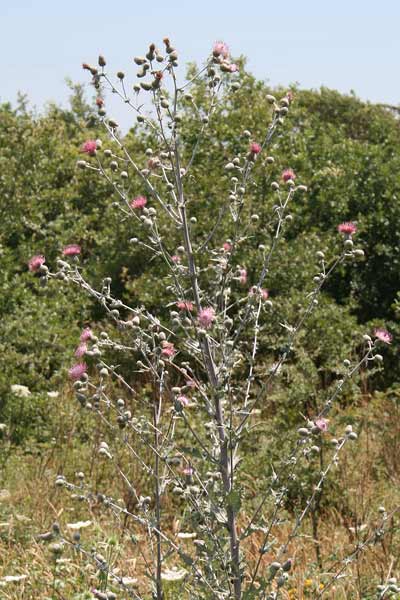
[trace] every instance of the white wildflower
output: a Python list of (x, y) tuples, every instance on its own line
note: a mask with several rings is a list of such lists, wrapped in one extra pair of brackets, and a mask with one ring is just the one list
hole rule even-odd
[(30, 396), (31, 392), (27, 386), (17, 384), (13, 384), (12, 386), (11, 384), (11, 392), (16, 396), (20, 398), (26, 398)]
[(137, 578), (129, 577), (122, 577), (122, 582), (123, 586), (128, 587), (133, 587), (137, 586), (138, 582), (138, 580)]
[(167, 569), (161, 573), (161, 578), (166, 581), (178, 581), (182, 580), (185, 576), (187, 572), (185, 569), (178, 570), (177, 568), (173, 568), (171, 569)]
[(181, 532), (177, 534), (177, 537), (181, 539), (191, 539), (196, 538), (197, 534), (195, 533), (185, 532)]
[(89, 521), (79, 521), (75, 523), (71, 523), (67, 524), (67, 527), (72, 530), (79, 530), (88, 527), (92, 525), (92, 521), (88, 520)]
[(7, 575), (9, 576), (4, 576), (0, 581), (4, 582), (5, 583), (17, 583), (26, 579), (27, 577), (27, 575)]

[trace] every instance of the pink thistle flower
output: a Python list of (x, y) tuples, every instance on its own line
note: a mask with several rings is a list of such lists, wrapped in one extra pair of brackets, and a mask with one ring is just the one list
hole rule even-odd
[(285, 183), (290, 180), (294, 181), (296, 179), (296, 175), (293, 170), (289, 168), (289, 169), (284, 170), (281, 175), (282, 179)]
[(230, 252), (232, 248), (232, 245), (228, 242), (224, 242), (222, 246), (222, 247), (225, 253), (226, 252)]
[(254, 295), (258, 293), (261, 295), (262, 300), (267, 300), (269, 297), (269, 290), (264, 288), (259, 288), (256, 286), (252, 286), (249, 291), (250, 296), (251, 295)]
[(194, 307), (193, 303), (189, 301), (178, 301), (176, 304), (177, 308), (182, 311), (192, 311)]
[(230, 63), (228, 67), (230, 72), (233, 73), (238, 72), (239, 70), (239, 68), (237, 64), (235, 63)]
[(73, 381), (79, 380), (82, 376), (82, 375), (86, 373), (87, 369), (87, 367), (86, 363), (82, 362), (83, 363), (78, 363), (71, 367), (68, 372), (70, 379), (75, 380)]
[(205, 329), (209, 329), (212, 325), (215, 319), (215, 312), (213, 308), (211, 307), (207, 307), (205, 308), (200, 310), (198, 317), (198, 321), (201, 327)]
[(65, 256), (76, 256), (80, 254), (81, 252), (81, 248), (79, 245), (75, 244), (70, 244), (72, 245), (68, 245), (63, 249), (62, 254)]
[(376, 328), (373, 333), (375, 338), (384, 343), (389, 344), (392, 342), (393, 336), (386, 329), (382, 328)]
[(29, 271), (33, 272), (37, 272), (40, 268), (45, 262), (45, 256), (43, 255), (35, 255), (28, 261), (28, 265)]
[(75, 351), (75, 357), (80, 358), (87, 352), (87, 344), (83, 342), (79, 344)]
[(328, 420), (324, 418), (319, 418), (315, 420), (315, 426), (322, 432), (326, 432), (328, 428)]
[(189, 399), (184, 395), (180, 395), (177, 397), (177, 401), (181, 403), (183, 406), (187, 406), (189, 403)]
[(289, 104), (292, 103), (293, 99), (294, 99), (294, 95), (292, 91), (288, 91), (286, 95), (287, 101), (288, 99)]
[(224, 42), (220, 41), (218, 41), (214, 43), (213, 48), (213, 55), (216, 57), (222, 56), (222, 58), (227, 59), (229, 55), (229, 49), (228, 45)]
[(130, 202), (130, 207), (133, 209), (142, 209), (146, 206), (147, 202), (147, 201), (146, 197), (142, 196), (139, 196), (135, 198)]
[(188, 466), (183, 469), (183, 473), (185, 476), (189, 476), (189, 477), (193, 475), (194, 471), (194, 469), (190, 466)]
[(176, 264), (180, 264), (181, 262), (181, 257), (178, 255), (175, 255), (171, 256), (171, 258), (172, 262)]
[(256, 142), (252, 142), (250, 145), (250, 153), (256, 155), (260, 153), (262, 149), (260, 144)]
[(82, 145), (81, 150), (81, 152), (88, 154), (90, 156), (94, 156), (96, 153), (97, 148), (97, 144), (95, 140), (88, 140)]
[(88, 327), (84, 329), (83, 330), (80, 336), (80, 340), (81, 342), (85, 342), (91, 339), (93, 334), (92, 335), (92, 330)]
[(338, 231), (345, 234), (350, 236), (355, 233), (356, 233), (357, 229), (356, 225), (354, 223), (350, 222), (345, 222), (338, 225)]
[(99, 97), (97, 97), (95, 103), (96, 101), (96, 105), (100, 108), (104, 105), (104, 101), (103, 98)]
[(162, 349), (161, 353), (163, 357), (171, 358), (175, 355), (176, 351), (176, 350), (173, 343), (167, 341), (163, 341), (162, 344)]
[(245, 285), (247, 282), (247, 271), (245, 268), (241, 268), (239, 271), (239, 278), (240, 284)]

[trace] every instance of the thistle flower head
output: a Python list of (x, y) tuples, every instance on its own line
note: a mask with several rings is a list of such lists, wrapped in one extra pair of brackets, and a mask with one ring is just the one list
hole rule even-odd
[(187, 406), (189, 403), (189, 399), (184, 395), (180, 395), (177, 397), (177, 401), (183, 405), (183, 406)]
[(43, 255), (35, 255), (29, 260), (28, 265), (29, 271), (33, 272), (37, 272), (40, 268), (45, 262), (45, 256)]
[(224, 242), (222, 246), (222, 247), (225, 253), (226, 252), (230, 252), (232, 248), (232, 247), (231, 243), (227, 242)]
[(380, 341), (384, 343), (389, 344), (391, 343), (393, 338), (392, 334), (387, 331), (386, 329), (382, 328), (376, 328), (374, 331), (374, 337)]
[(289, 169), (284, 170), (281, 175), (282, 179), (285, 183), (290, 180), (294, 181), (296, 179), (296, 175), (293, 170), (289, 168)]
[(347, 235), (351, 235), (355, 233), (356, 233), (357, 229), (356, 225), (354, 223), (350, 222), (344, 222), (338, 225), (338, 231)]
[(75, 244), (70, 244), (72, 245), (68, 245), (63, 249), (62, 254), (65, 256), (76, 256), (80, 254), (81, 252), (81, 248), (79, 245)]
[(262, 149), (260, 144), (256, 142), (252, 142), (250, 145), (250, 152), (255, 155), (259, 154), (260, 153)]
[(78, 346), (75, 351), (75, 357), (77, 358), (81, 358), (87, 351), (87, 345), (85, 342), (81, 342)]
[(293, 102), (294, 96), (293, 92), (289, 90), (286, 95), (287, 101), (288, 99), (289, 104)]
[(253, 296), (259, 293), (261, 297), (264, 301), (268, 299), (269, 297), (269, 290), (264, 288), (259, 288), (256, 286), (252, 286), (249, 291), (249, 294)]
[(82, 362), (74, 365), (69, 369), (68, 373), (71, 380), (75, 381), (80, 379), (87, 371), (87, 367), (86, 363)]
[(92, 338), (93, 334), (91, 329), (88, 327), (84, 329), (83, 330), (80, 336), (80, 340), (81, 342), (85, 342)]
[(211, 307), (207, 307), (202, 309), (201, 309), (198, 315), (198, 321), (201, 327), (205, 329), (209, 329), (212, 325), (215, 319), (215, 310)]
[(225, 42), (221, 41), (216, 41), (213, 46), (213, 55), (216, 57), (222, 56), (222, 58), (227, 59), (229, 55), (229, 48), (227, 44)]
[(173, 342), (163, 341), (162, 344), (162, 349), (161, 353), (163, 357), (171, 358), (175, 355), (176, 351)]
[(325, 432), (327, 431), (328, 427), (328, 420), (324, 418), (319, 418), (315, 420), (315, 425), (320, 431)]
[(94, 156), (96, 153), (97, 148), (97, 144), (95, 140), (86, 140), (88, 141), (84, 142), (81, 148), (81, 152), (88, 154), (90, 156)]
[(185, 310), (190, 312), (191, 311), (194, 309), (194, 306), (192, 302), (188, 301), (178, 301), (176, 304), (177, 308), (181, 311), (185, 311)]
[(142, 196), (139, 196), (135, 198), (130, 202), (130, 207), (133, 209), (137, 209), (141, 210), (142, 209), (146, 206), (147, 202), (147, 201), (146, 197)]

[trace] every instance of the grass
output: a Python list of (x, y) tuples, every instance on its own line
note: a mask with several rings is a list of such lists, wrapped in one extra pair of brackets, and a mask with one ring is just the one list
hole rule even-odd
[[(12, 448), (3, 464), (0, 485), (0, 596), (3, 600), (81, 600), (92, 598), (91, 588), (102, 588), (102, 577), (92, 560), (68, 548), (59, 557), (51, 552), (51, 544), (37, 539), (38, 534), (48, 531), (56, 520), (71, 539), (73, 532), (67, 525), (88, 520), (91, 525), (81, 530), (82, 544), (89, 552), (94, 546), (122, 576), (137, 580), (135, 586), (149, 598), (144, 563), (151, 560), (152, 554), (139, 529), (123, 519), (117, 520), (95, 502), (89, 505), (54, 485), (56, 475), (62, 473), (73, 479), (78, 471), (84, 471), (94, 490), (109, 490), (129, 503), (129, 496), (121, 483), (116, 487), (115, 476), (107, 463), (98, 460), (96, 450), (102, 431), (93, 427), (92, 421), (83, 424), (74, 402), (67, 395), (63, 401), (57, 400), (58, 410), (54, 425), (56, 432), (55, 441), (40, 444), (32, 440), (28, 448)], [(309, 518), (301, 531), (301, 535), (291, 543), (290, 552), (294, 562), (290, 583), (280, 597), (289, 600), (316, 598), (333, 573), (343, 566), (342, 559), (350, 553), (372, 533), (379, 519), (378, 507), (383, 504), (388, 512), (400, 505), (400, 464), (398, 460), (400, 441), (400, 417), (396, 397), (377, 396), (346, 412), (347, 417), (359, 422), (360, 440), (348, 448), (342, 457), (335, 476), (337, 486), (318, 517), (317, 528)], [(376, 585), (399, 574), (400, 539), (399, 534), (399, 517), (396, 513), (390, 520), (387, 535), (361, 552), (347, 567), (342, 576), (322, 597), (334, 600), (366, 600), (376, 598)], [(287, 511), (285, 521), (273, 531), (276, 546), (284, 542), (293, 524), (293, 514)], [(181, 527), (179, 519), (175, 517), (172, 502), (168, 500), (164, 504), (169, 535), (175, 536)], [(253, 565), (258, 558), (258, 550), (262, 537), (257, 533), (248, 539), (246, 549)], [(183, 584), (170, 582), (166, 598), (191, 598), (189, 594), (179, 587)], [(121, 463), (138, 485), (145, 484), (142, 473), (120, 456)], [(246, 479), (247, 490), (257, 492), (256, 473)], [(266, 553), (262, 560), (262, 570), (266, 570), (274, 557)], [(5, 581), (6, 576), (23, 576), (19, 581)], [(194, 543), (188, 540), (183, 542), (190, 554)], [(87, 429), (91, 433), (87, 441), (83, 442)], [(242, 515), (242, 526), (246, 524), (247, 515)], [(121, 591), (117, 599), (128, 597)], [(133, 544), (132, 535), (138, 538)]]

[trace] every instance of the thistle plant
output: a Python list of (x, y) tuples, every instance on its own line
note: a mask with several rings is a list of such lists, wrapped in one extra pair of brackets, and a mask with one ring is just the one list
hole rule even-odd
[[(382, 362), (379, 345), (391, 343), (391, 335), (383, 328), (360, 338), (358, 360), (343, 359), (343, 372), (313, 415), (299, 415), (291, 450), (260, 476), (260, 492), (255, 499), (247, 495), (243, 459), (281, 372), (292, 357), (299, 337), (317, 308), (325, 284), (339, 265), (363, 259), (363, 250), (356, 245), (357, 227), (353, 222), (338, 223), (337, 246), (327, 253), (315, 247), (315, 274), (304, 294), (296, 321), (279, 324), (279, 297), (269, 291), (270, 270), (279, 268), (274, 259), (280, 243), (290, 234), (292, 204), (308, 190), (289, 163), (278, 169), (272, 152), (287, 129), (286, 120), (295, 98), (291, 90), (279, 98), (267, 96), (270, 119), (260, 137), (245, 129), (234, 130), (234, 144), (221, 140), (220, 176), (226, 191), (208, 229), (200, 222), (195, 180), (215, 114), (222, 114), (241, 85), (240, 62), (234, 62), (225, 43), (217, 42), (201, 69), (191, 69), (188, 79), (180, 82), (177, 51), (167, 38), (161, 51), (152, 43), (144, 56), (134, 57), (137, 79), (132, 87), (123, 71), (112, 76), (102, 55), (97, 66), (83, 64), (96, 91), (100, 139), (83, 141), (77, 166), (83, 177), (99, 176), (109, 184), (113, 205), (121, 220), (128, 222), (133, 236), (126, 242), (141, 250), (147, 260), (162, 263), (166, 277), (159, 280), (161, 304), (156, 311), (137, 298), (133, 304), (114, 295), (112, 279), (106, 276), (97, 290), (85, 274), (84, 249), (72, 240), (52, 270), (42, 255), (33, 256), (28, 265), (44, 286), (53, 281), (81, 288), (100, 305), (110, 325), (101, 322), (84, 328), (75, 352), (77, 361), (68, 372), (82, 411), (93, 412), (111, 436), (98, 444), (98, 460), (108, 461), (129, 494), (130, 502), (91, 489), (83, 474), (73, 483), (59, 473), (56, 483), (90, 505), (96, 504), (128, 523), (133, 536), (139, 536), (143, 578), (134, 587), (108, 559), (85, 545), (78, 532), (71, 539), (56, 528), (61, 545), (70, 545), (96, 564), (101, 575), (99, 589), (92, 589), (93, 598), (165, 598), (171, 579), (179, 582), (179, 598), (283, 598), (293, 570), (296, 543), (329, 474), (333, 472), (348, 444), (357, 441), (357, 434), (349, 424), (338, 438), (331, 438), (323, 467), (310, 459), (319, 455), (329, 431), (329, 416), (346, 385), (362, 368)], [(315, 469), (317, 482), (301, 510), (294, 517), (289, 530), (284, 516), (289, 483), (297, 478), (300, 465), (308, 461)], [(136, 131), (146, 146), (135, 155), (130, 150), (128, 136), (122, 136), (117, 122), (106, 110), (109, 93), (119, 97), (137, 119)], [(268, 369), (259, 348), (271, 323), (277, 323), (287, 338)], [(268, 182), (265, 201), (271, 210), (267, 220), (254, 210), (253, 194), (260, 171)], [(139, 490), (135, 480), (121, 467), (117, 454), (122, 447), (143, 474), (147, 488)], [(384, 508), (376, 531), (364, 546), (382, 538), (388, 518)], [(196, 137), (187, 135), (185, 128), (189, 122), (197, 127)], [(251, 265), (242, 263), (248, 249), (253, 251)], [(171, 527), (171, 506), (179, 527)], [(346, 563), (340, 563), (335, 570), (341, 574)], [(206, 193), (214, 193), (212, 179)], [(278, 533), (284, 524), (285, 538)]]

